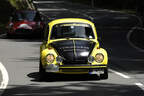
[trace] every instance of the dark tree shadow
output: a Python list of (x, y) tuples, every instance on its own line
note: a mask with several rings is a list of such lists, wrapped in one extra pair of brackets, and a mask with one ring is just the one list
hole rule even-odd
[(45, 85), (41, 84), (42, 82), (38, 84), (22, 85), (11, 85), (11, 88), (7, 89), (2, 96), (143, 96), (144, 92), (136, 86), (134, 85), (124, 85), (118, 84), (94, 82), (61, 82), (64, 83), (59, 85), (59, 82), (51, 82)]
[(4, 39), (16, 42), (42, 42), (42, 36), (38, 35), (20, 35), (8, 37), (6, 34), (4, 34), (0, 36), (0, 39)]

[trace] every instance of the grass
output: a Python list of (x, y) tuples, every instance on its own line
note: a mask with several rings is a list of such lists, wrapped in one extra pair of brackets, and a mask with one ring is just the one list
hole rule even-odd
[(23, 0), (9, 0), (10, 4), (17, 9), (27, 9), (28, 8), (27, 3)]

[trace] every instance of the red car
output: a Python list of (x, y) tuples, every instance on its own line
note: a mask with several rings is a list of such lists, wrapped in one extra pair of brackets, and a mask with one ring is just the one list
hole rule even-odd
[(44, 24), (42, 23), (41, 18), (39, 13), (33, 10), (18, 10), (14, 12), (10, 18), (10, 20), (7, 26), (8, 31), (7, 32), (7, 36), (8, 36), (23, 35), (21, 36), (26, 35), (32, 35), (30, 34), (36, 35), (40, 35), (41, 33), (42, 31), (43, 33), (43, 28)]

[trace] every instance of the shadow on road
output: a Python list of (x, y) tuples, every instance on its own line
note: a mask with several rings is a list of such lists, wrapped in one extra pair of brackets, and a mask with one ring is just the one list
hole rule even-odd
[(27, 75), (28, 77), (33, 78), (31, 81), (40, 82), (59, 82), (59, 81), (63, 82), (64, 80), (64, 82), (73, 81), (88, 81), (95, 80), (99, 80), (99, 77), (95, 75), (93, 76), (85, 74), (81, 75), (77, 74), (78, 75), (74, 74), (48, 74), (48, 73), (44, 75), (44, 78), (42, 79), (40, 79), (40, 75), (39, 72), (33, 72), (35, 73), (31, 73)]
[(42, 42), (42, 37), (40, 36), (32, 36), (34, 35), (28, 36), (17, 36), (9, 37), (5, 35), (7, 34), (4, 34), (0, 36), (0, 39), (4, 39), (16, 42)]
[(7, 89), (2, 96), (143, 96), (144, 92), (138, 88), (134, 85), (123, 85), (119, 84), (103, 83), (99, 83), (91, 81), (92, 82), (64, 82), (60, 84), (58, 84), (54, 82), (49, 83), (48, 85), (44, 84), (39, 84), (21, 85), (11, 85), (11, 88)]
[(10, 58), (11, 60), (9, 61), (14, 62), (30, 62), (28, 63), (33, 62), (39, 62), (39, 57), (28, 57), (24, 58)]

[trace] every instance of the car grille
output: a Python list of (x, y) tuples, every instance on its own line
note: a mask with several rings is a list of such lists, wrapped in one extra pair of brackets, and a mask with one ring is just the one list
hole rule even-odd
[(88, 65), (87, 61), (68, 61), (64, 60), (63, 63), (63, 65)]
[(90, 70), (86, 69), (62, 69), (59, 71), (64, 72), (88, 72)]

